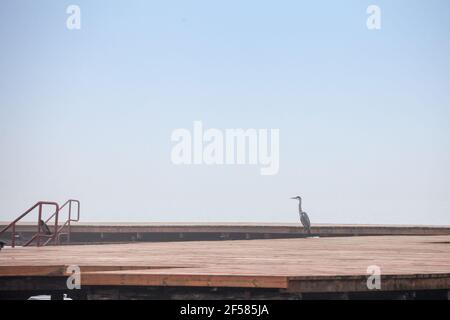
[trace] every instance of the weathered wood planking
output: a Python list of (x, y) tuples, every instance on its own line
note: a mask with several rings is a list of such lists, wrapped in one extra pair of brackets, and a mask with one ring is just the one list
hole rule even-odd
[(301, 292), (327, 290), (353, 291), (364, 290), (367, 267), (374, 264), (380, 267), (388, 290), (420, 288), (427, 289), (450, 289), (450, 236), (383, 236), (377, 237), (367, 236), (361, 237), (317, 238), (238, 241), (218, 241), (123, 244), (16, 248), (5, 248), (0, 254), (0, 277), (21, 276), (55, 276), (64, 274), (65, 266), (77, 265), (82, 268), (82, 285), (177, 286), (200, 286), (278, 288)]

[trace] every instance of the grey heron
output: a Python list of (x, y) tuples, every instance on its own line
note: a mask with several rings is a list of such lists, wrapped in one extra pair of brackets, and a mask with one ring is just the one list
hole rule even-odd
[(299, 201), (299, 212), (300, 220), (303, 226), (305, 231), (309, 234), (311, 233), (310, 226), (311, 228), (310, 220), (307, 214), (307, 213), (302, 210), (302, 198), (299, 196), (295, 196), (297, 197), (293, 197), (290, 199), (294, 199)]

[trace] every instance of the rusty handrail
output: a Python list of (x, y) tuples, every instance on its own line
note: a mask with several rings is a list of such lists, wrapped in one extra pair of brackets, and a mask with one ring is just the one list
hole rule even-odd
[[(71, 220), (74, 221), (79, 221), (79, 208), (80, 202), (78, 200), (70, 199), (63, 204), (63, 205), (59, 207), (59, 211), (63, 210), (66, 205), (69, 204), (69, 220), (70, 218), (71, 204), (72, 202), (76, 202), (78, 206), (78, 216), (77, 220)], [(56, 211), (44, 222), (47, 223), (49, 221), (56, 215), (57, 211)]]
[[(69, 204), (69, 208), (68, 217), (64, 224), (55, 232), (55, 238), (56, 236), (55, 242), (59, 242), (59, 236), (62, 230), (67, 226), (68, 226), (68, 230), (67, 234), (68, 238), (68, 241), (70, 241), (71, 229), (71, 222), (78, 222), (80, 219), (80, 201), (78, 200), (72, 199), (68, 199), (59, 209), (58, 214), (60, 215), (62, 210)], [(75, 219), (72, 218), (72, 203), (76, 203), (77, 205), (77, 218)], [(45, 222), (47, 223), (57, 212), (55, 211)], [(45, 245), (51, 241), (53, 239), (49, 239), (44, 245)]]
[[(70, 242), (71, 226), (71, 222), (78, 222), (80, 218), (80, 201), (72, 199), (68, 199), (61, 207), (57, 202), (44, 201), (40, 201), (31, 207), (21, 215), (0, 231), (0, 235), (8, 230), (12, 227), (11, 238), (11, 246), (15, 248), (16, 236), (16, 224), (23, 218), (37, 208), (39, 209), (37, 227), (37, 233), (30, 239), (22, 246), (27, 246), (37, 239), (37, 246), (41, 245), (41, 238), (50, 238), (42, 244), (42, 245), (46, 245), (53, 240), (57, 243), (59, 242), (59, 236), (62, 230), (66, 227), (69, 229), (67, 234)], [(42, 221), (46, 224), (53, 218), (55, 218), (54, 228), (53, 233), (49, 235), (42, 233)], [(42, 219), (42, 207), (45, 205), (50, 205), (55, 206), (55, 210), (51, 216), (44, 221)], [(68, 205), (69, 207), (68, 218), (61, 227), (57, 224), (62, 210)], [(72, 204), (77, 203), (77, 214), (76, 219), (72, 217)]]
[(37, 226), (38, 224), (37, 234), (32, 238), (33, 240), (37, 238), (37, 246), (41, 245), (40, 244), (40, 238), (45, 235), (41, 235), (41, 225), (40, 221), (42, 220), (42, 206), (47, 205), (51, 205), (56, 207), (55, 213), (57, 213), (55, 219), (55, 235), (56, 237), (56, 232), (58, 228), (58, 219), (59, 207), (58, 203), (54, 202), (46, 201), (39, 201), (34, 205), (13, 221), (8, 225), (1, 230), (0, 233), (1, 234), (5, 232), (10, 228), (12, 228), (11, 237), (11, 247), (15, 248), (16, 230), (16, 224), (23, 218), (35, 209), (39, 207)]

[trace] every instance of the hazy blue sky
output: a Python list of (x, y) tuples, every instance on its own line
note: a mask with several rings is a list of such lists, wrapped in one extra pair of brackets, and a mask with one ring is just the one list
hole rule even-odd
[[(307, 1), (83, 1), (1, 0), (0, 5), (0, 220), (9, 220), (40, 199), (63, 201), (69, 197), (82, 200), (82, 220), (149, 221), (243, 221), (298, 222), (296, 203), (288, 198), (300, 194), (313, 223), (363, 223), (450, 224), (450, 0), (399, 1)], [(192, 128), (193, 120), (201, 120), (206, 128), (280, 128), (280, 172), (274, 176), (261, 176), (256, 166), (174, 166), (170, 160), (172, 130), (178, 128)], [(366, 7), (371, 4), (380, 5), (382, 12), (382, 30), (370, 32), (366, 27)], [(66, 7), (75, 3), (81, 7), (81, 30), (69, 31), (66, 27)]]

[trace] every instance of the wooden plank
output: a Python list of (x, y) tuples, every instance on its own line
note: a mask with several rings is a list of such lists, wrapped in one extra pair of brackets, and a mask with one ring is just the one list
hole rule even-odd
[(96, 286), (100, 285), (119, 286), (180, 286), (203, 287), (230, 287), (253, 288), (281, 288), (286, 289), (288, 285), (287, 277), (283, 276), (249, 276), (227, 275), (185, 274), (174, 273), (158, 274), (143, 272), (132, 272), (127, 271), (123, 272), (105, 272), (83, 273), (81, 281), (83, 285)]
[(208, 286), (231, 287), (278, 288), (301, 292), (337, 288), (341, 290), (362, 290), (367, 274), (367, 266), (378, 265), (382, 272), (382, 279), (386, 279), (387, 288), (396, 289), (431, 288), (450, 289), (450, 236), (367, 236), (358, 237), (316, 238), (237, 241), (219, 241), (117, 244), (106, 245), (63, 246), (18, 248), (5, 248), (0, 254), (0, 277), (22, 276), (26, 275), (55, 276), (69, 265), (79, 265), (82, 270), (82, 285), (159, 286)]

